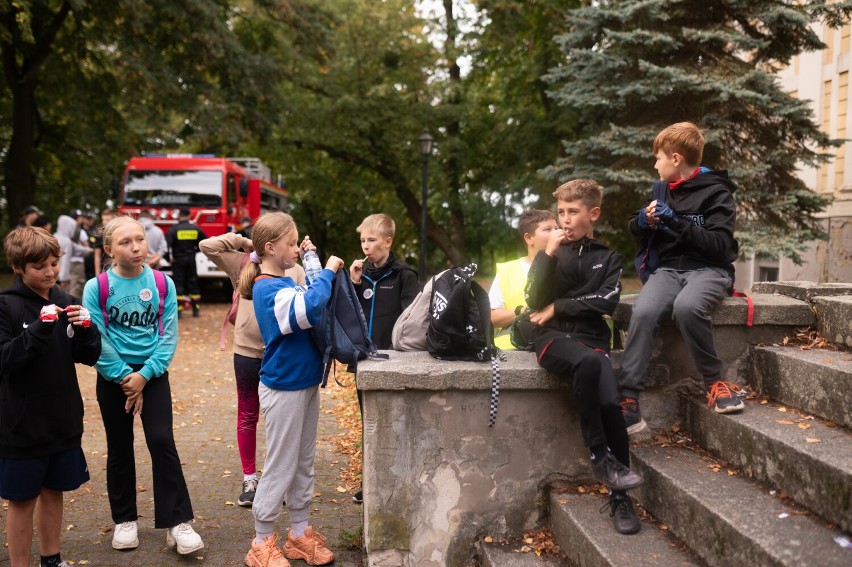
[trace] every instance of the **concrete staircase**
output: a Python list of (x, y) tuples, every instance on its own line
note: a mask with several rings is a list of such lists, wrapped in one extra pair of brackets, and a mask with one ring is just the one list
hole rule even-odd
[[(852, 354), (849, 350), (802, 350), (795, 346), (754, 345), (738, 376), (762, 396), (748, 402), (744, 413), (723, 416), (707, 409), (704, 398), (681, 395), (680, 435), (633, 442), (632, 465), (645, 478), (645, 484), (630, 493), (653, 518), (644, 518), (641, 533), (624, 537), (613, 530), (604, 496), (552, 489), (550, 495), (550, 517), (553, 536), (568, 557), (567, 564), (579, 566), (707, 565), (714, 566), (852, 566), (852, 551), (837, 543), (852, 534)], [(852, 294), (852, 286), (792, 283), (762, 284), (759, 293), (779, 293), (811, 304), (822, 336), (847, 348), (852, 345)], [(491, 556), (483, 565), (543, 565), (539, 560), (507, 552), (503, 557)], [(564, 564), (552, 559), (547, 565)]]

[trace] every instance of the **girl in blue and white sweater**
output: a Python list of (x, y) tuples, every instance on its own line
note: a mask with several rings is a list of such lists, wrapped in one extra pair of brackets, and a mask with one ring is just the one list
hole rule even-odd
[(244, 562), (250, 567), (262, 567), (287, 564), (276, 544), (275, 523), (282, 509), (282, 501), (286, 501), (291, 525), (283, 550), (284, 557), (303, 560), (312, 566), (333, 562), (334, 554), (324, 546), (325, 537), (308, 525), (308, 511), (313, 493), (314, 461), (319, 410), (319, 387), (322, 375), (322, 357), (308, 330), (318, 322), (331, 294), (331, 286), (335, 272), (344, 264), (340, 258), (333, 256), (328, 259), (325, 269), (305, 287), (297, 284), (284, 273), (295, 265), (300, 255), (298, 232), (293, 218), (281, 211), (263, 215), (253, 227), (252, 238), (255, 252), (241, 275), (239, 292), (246, 299), (253, 299), (254, 309), (265, 347), (260, 373), (259, 400), (265, 419), (267, 456), (253, 504), (256, 534)]

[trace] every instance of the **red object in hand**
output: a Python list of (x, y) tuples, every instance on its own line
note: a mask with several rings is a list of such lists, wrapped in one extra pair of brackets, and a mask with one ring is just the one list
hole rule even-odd
[(56, 304), (52, 304), (44, 306), (41, 310), (39, 318), (43, 322), (54, 322), (58, 319), (57, 308)]

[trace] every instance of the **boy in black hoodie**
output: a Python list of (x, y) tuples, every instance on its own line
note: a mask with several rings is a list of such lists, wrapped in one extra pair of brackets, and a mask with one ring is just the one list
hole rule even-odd
[(733, 413), (744, 409), (744, 404), (736, 394), (737, 387), (722, 380), (723, 363), (717, 355), (713, 336), (711, 314), (732, 288), (734, 273), (733, 263), (738, 255), (738, 244), (734, 237), (736, 209), (733, 193), (736, 187), (725, 171), (714, 171), (700, 167), (705, 139), (700, 130), (691, 122), (672, 124), (659, 133), (654, 142), (655, 166), (661, 180), (670, 183), (665, 203), (649, 202), (630, 219), (629, 229), (638, 238), (657, 230), (654, 242), (659, 258), (658, 266), (644, 285), (632, 311), (619, 380), (622, 405), (629, 434), (641, 431), (646, 425), (639, 410), (638, 395), (643, 388), (656, 328), (661, 318), (671, 316), (680, 331), (703, 378), (708, 394), (708, 407), (714, 407), (717, 413)]
[(76, 376), (75, 362), (92, 365), (98, 360), (101, 350), (100, 336), (78, 299), (67, 294), (56, 285), (60, 252), (58, 240), (41, 228), (23, 227), (11, 231), (4, 240), (5, 253), (17, 277), (12, 285), (0, 293), (0, 497), (9, 501), (6, 530), (11, 567), (29, 565), (33, 531), (33, 513), (38, 502), (37, 520), (42, 567), (66, 566), (59, 554), (63, 507), (63, 492), (75, 490), (90, 478), (81, 445), (83, 429), (83, 403)]
[(537, 252), (529, 271), (526, 292), (527, 305), (536, 311), (529, 318), (536, 326), (533, 334), (535, 351), (540, 365), (555, 374), (572, 379), (574, 397), (580, 416), (580, 424), (585, 444), (591, 450), (592, 468), (595, 476), (611, 488), (610, 506), (615, 528), (620, 533), (629, 534), (639, 532), (640, 525), (626, 491), (642, 484), (642, 479), (629, 468), (628, 438), (609, 355), (611, 332), (603, 316), (612, 314), (619, 302), (622, 265), (620, 256), (592, 237), (593, 225), (601, 215), (602, 188), (592, 180), (580, 179), (563, 184), (553, 194), (557, 199), (557, 214), (561, 228), (553, 231), (545, 250)]
[(396, 258), (391, 249), (395, 232), (395, 222), (386, 214), (374, 214), (365, 218), (356, 230), (360, 233), (361, 246), (366, 258), (355, 260), (350, 267), (350, 276), (354, 285), (362, 308), (367, 319), (368, 334), (379, 349), (392, 349), (392, 330), (398, 318), (416, 297), (419, 291), (416, 272), (403, 261)]

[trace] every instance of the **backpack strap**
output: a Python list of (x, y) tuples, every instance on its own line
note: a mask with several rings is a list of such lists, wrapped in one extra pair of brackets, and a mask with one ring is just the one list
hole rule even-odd
[(337, 301), (341, 285), (340, 279), (335, 276), (332, 282), (332, 294), (329, 302), (324, 310), (322, 315), (323, 323), (322, 328), (327, 328), (330, 334), (329, 341), (323, 354), (323, 376), (321, 384), (322, 389), (326, 387), (330, 371), (335, 362), (331, 355), (334, 345), (334, 341), (336, 322), (335, 314)]
[(159, 297), (158, 316), (158, 332), (161, 337), (164, 333), (163, 318), (165, 303), (167, 292), (167, 283), (165, 274), (158, 270), (152, 269)]
[(499, 362), (497, 358), (499, 354), (494, 344), (493, 331), (490, 318), (490, 301), (487, 294), (482, 287), (474, 281), (471, 284), (471, 290), (473, 295), (473, 299), (476, 303), (480, 314), (480, 326), (483, 330), (487, 342), (486, 349), (486, 355), (490, 357), (492, 369), (492, 380), (489, 409), (488, 428), (495, 427), (497, 411), (499, 400), (500, 378), (500, 371)]
[(734, 297), (741, 297), (747, 299), (747, 316), (746, 325), (752, 328), (754, 319), (754, 304), (751, 296), (743, 292), (733, 290), (731, 294), (733, 298)]
[(106, 270), (97, 275), (98, 285), (98, 290), (99, 306), (102, 312), (105, 328), (109, 326), (109, 319), (106, 307), (107, 300), (109, 292), (109, 280), (107, 271)]
[(654, 200), (665, 203), (667, 200), (669, 188), (669, 183), (662, 181), (656, 181), (653, 183), (652, 196), (652, 200)]

